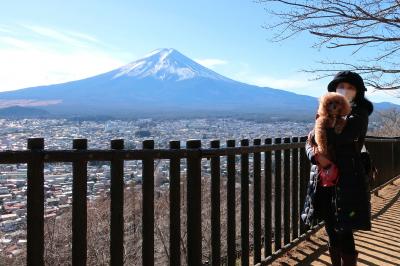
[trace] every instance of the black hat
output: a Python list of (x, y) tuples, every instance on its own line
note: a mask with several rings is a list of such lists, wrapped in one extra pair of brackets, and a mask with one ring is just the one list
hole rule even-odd
[(348, 71), (340, 71), (335, 75), (333, 79), (328, 85), (328, 91), (331, 92), (335, 92), (336, 90), (337, 85), (341, 82), (347, 82), (351, 84), (356, 87), (357, 91), (358, 92), (362, 92), (367, 91), (362, 78), (360, 75), (354, 72)]

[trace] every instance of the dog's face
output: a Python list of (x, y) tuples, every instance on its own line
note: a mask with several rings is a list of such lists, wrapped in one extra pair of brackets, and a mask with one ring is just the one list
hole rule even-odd
[(351, 111), (351, 107), (349, 103), (346, 98), (342, 95), (335, 92), (328, 92), (320, 98), (320, 103), (318, 113), (321, 115), (337, 115), (341, 116), (348, 115)]

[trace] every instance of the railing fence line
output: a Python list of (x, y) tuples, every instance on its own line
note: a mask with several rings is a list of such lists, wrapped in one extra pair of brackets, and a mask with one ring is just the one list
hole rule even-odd
[[(155, 265), (154, 220), (154, 160), (162, 158), (169, 160), (170, 189), (169, 194), (169, 265), (181, 265), (181, 259), (181, 164), (181, 160), (186, 158), (187, 166), (186, 188), (187, 220), (187, 261), (189, 265), (202, 265), (204, 257), (202, 246), (202, 218), (201, 214), (202, 194), (202, 158), (210, 158), (211, 194), (211, 241), (210, 256), (212, 265), (235, 265), (239, 255), (242, 265), (248, 265), (250, 256), (256, 264), (291, 245), (309, 230), (299, 221), (299, 213), (305, 198), (310, 166), (304, 147), (306, 137), (285, 138), (265, 139), (263, 145), (261, 139), (253, 139), (253, 145), (249, 145), (249, 139), (242, 139), (238, 148), (233, 140), (228, 140), (225, 147), (221, 149), (219, 140), (210, 141), (210, 148), (202, 148), (201, 140), (190, 140), (186, 142), (186, 148), (182, 149), (179, 141), (171, 141), (168, 149), (154, 149), (154, 140), (144, 140), (142, 150), (124, 150), (124, 139), (111, 140), (111, 150), (87, 150), (87, 139), (73, 139), (73, 150), (61, 151), (45, 150), (43, 138), (33, 138), (28, 140), (28, 151), (8, 151), (0, 152), (0, 164), (13, 163), (27, 163), (27, 265), (44, 265), (44, 162), (72, 162), (73, 173), (72, 218), (72, 265), (85, 265), (87, 257), (87, 162), (92, 161), (110, 161), (111, 167), (110, 209), (111, 213), (110, 230), (110, 265), (122, 265), (124, 252), (124, 160), (142, 160), (142, 264), (146, 265)], [(370, 153), (374, 164), (378, 169), (378, 175), (371, 187), (378, 187), (400, 173), (400, 138), (377, 138), (367, 137), (366, 146)], [(236, 196), (240, 196), (240, 221), (236, 221)], [(221, 175), (221, 157), (226, 157), (226, 176)], [(221, 221), (227, 224), (226, 239), (221, 239)], [(227, 217), (221, 217), (221, 200), (226, 201)], [(226, 198), (221, 198), (221, 181), (226, 181)], [(253, 223), (249, 220), (250, 195), (253, 201), (252, 209)], [(240, 225), (240, 241), (236, 241), (237, 225)], [(240, 183), (240, 195), (236, 195), (236, 187)], [(222, 242), (226, 243), (227, 250), (222, 250)], [(241, 160), (237, 171), (237, 159)], [(250, 244), (251, 231), (253, 239)], [(221, 258), (223, 252), (227, 257)]]

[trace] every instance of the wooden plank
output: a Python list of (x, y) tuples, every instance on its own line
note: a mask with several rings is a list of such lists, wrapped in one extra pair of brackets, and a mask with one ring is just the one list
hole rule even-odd
[[(86, 265), (87, 255), (87, 161), (81, 160), (77, 160), (72, 163), (73, 172), (72, 205), (72, 266), (82, 266)], [(87, 139), (73, 139), (73, 149), (78, 150), (87, 150)]]
[[(114, 266), (123, 265), (124, 253), (124, 219), (123, 215), (124, 195), (124, 182), (123, 177), (124, 169), (124, 161), (120, 159), (113, 159), (111, 162), (110, 172), (111, 170), (111, 205), (110, 210), (111, 214), (110, 235), (110, 265)], [(111, 141), (111, 149), (116, 150), (124, 150), (124, 139), (116, 139)]]
[[(235, 204), (236, 198), (235, 193), (236, 187), (236, 174), (235, 155), (228, 155), (227, 158), (227, 219), (227, 255), (228, 253), (227, 264), (229, 266), (236, 266), (236, 217), (235, 219), (236, 211), (236, 202)], [(227, 147), (235, 147), (235, 140), (227, 140)]]
[(44, 138), (30, 138), (28, 141), (28, 149), (33, 153), (30, 161), (27, 166), (27, 182), (28, 186), (27, 191), (27, 266), (37, 266), (44, 265), (44, 190), (44, 165), (43, 156), (40, 152), (44, 149)]
[[(220, 214), (220, 157), (212, 157), (211, 160), (211, 244), (212, 252), (211, 261), (213, 266), (220, 266), (221, 248), (221, 244), (220, 246), (221, 241)], [(220, 144), (219, 140), (213, 140), (210, 144), (211, 148), (219, 148)]]
[[(249, 154), (242, 154), (241, 157), (241, 266), (249, 266)], [(243, 147), (249, 145), (249, 139), (241, 139), (241, 146)]]
[[(170, 266), (181, 265), (181, 254), (180, 250), (181, 232), (181, 226), (180, 215), (181, 208), (180, 193), (180, 158), (174, 158), (170, 160), (170, 168), (169, 172), (170, 176), (170, 248)], [(170, 141), (169, 146), (171, 150), (175, 150), (180, 149), (180, 141)]]
[[(253, 236), (254, 256), (254, 264), (261, 262), (261, 153), (254, 153), (253, 164), (254, 177), (253, 180), (253, 222), (254, 232)], [(261, 139), (254, 139), (253, 144), (256, 146), (261, 145)]]
[[(142, 259), (143, 265), (147, 265), (151, 266), (154, 265), (154, 157), (147, 157), (142, 160), (143, 167), (142, 180), (142, 243)], [(154, 140), (144, 140), (143, 143), (143, 149), (154, 149)]]
[(196, 149), (201, 149), (201, 140), (189, 140), (186, 145), (188, 149), (192, 149), (187, 160), (187, 239), (188, 261), (188, 266), (202, 266), (202, 248), (201, 225), (201, 157), (196, 153)]

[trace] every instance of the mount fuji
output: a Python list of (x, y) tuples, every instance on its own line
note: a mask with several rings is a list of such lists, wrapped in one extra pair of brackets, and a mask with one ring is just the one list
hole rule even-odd
[(119, 68), (90, 78), (53, 85), (33, 87), (0, 93), (0, 106), (8, 106), (13, 105), (36, 107), (56, 115), (78, 116), (85, 115), (103, 115), (123, 117), (158, 116), (179, 116), (257, 114), (268, 116), (298, 118), (313, 117), (317, 106), (317, 98), (275, 89), (250, 85), (227, 78), (197, 63), (174, 49), (158, 49), (148, 54), (142, 58)]

